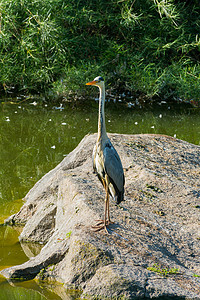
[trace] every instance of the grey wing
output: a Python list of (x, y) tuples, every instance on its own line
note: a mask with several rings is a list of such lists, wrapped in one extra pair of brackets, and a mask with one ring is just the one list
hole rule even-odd
[(112, 142), (110, 142), (106, 144), (103, 152), (104, 154), (104, 160), (105, 170), (108, 175), (114, 183), (119, 191), (123, 191), (125, 181), (124, 178), (124, 174), (122, 164), (119, 156), (117, 152), (111, 143)]

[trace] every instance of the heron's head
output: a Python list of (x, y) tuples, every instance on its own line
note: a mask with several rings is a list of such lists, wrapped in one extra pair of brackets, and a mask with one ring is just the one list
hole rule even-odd
[(86, 85), (91, 85), (96, 86), (100, 88), (102, 88), (104, 85), (104, 81), (102, 77), (100, 76), (96, 77), (93, 81), (86, 83)]

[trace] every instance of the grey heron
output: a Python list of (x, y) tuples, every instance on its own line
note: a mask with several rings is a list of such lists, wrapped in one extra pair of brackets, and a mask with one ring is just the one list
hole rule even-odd
[(104, 188), (106, 193), (105, 200), (105, 205), (104, 220), (99, 220), (97, 224), (92, 227), (94, 231), (98, 231), (104, 228), (107, 234), (107, 226), (112, 223), (110, 219), (109, 200), (109, 194), (113, 197), (118, 205), (124, 198), (124, 187), (125, 181), (123, 169), (121, 161), (119, 156), (106, 133), (105, 116), (104, 105), (105, 107), (105, 86), (104, 81), (102, 77), (98, 76), (92, 81), (85, 84), (90, 85), (97, 86), (100, 92), (99, 101), (98, 129), (98, 134), (96, 143), (94, 147), (93, 154), (93, 166), (94, 170), (102, 184)]

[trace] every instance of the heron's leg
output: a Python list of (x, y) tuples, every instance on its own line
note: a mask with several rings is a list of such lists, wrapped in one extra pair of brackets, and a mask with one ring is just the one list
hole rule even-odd
[(107, 182), (106, 186), (105, 190), (106, 188), (107, 200), (107, 214), (108, 216), (107, 221), (107, 225), (112, 224), (113, 224), (115, 223), (111, 221), (110, 216), (109, 201), (109, 182), (110, 184), (108, 176), (106, 176), (106, 182)]
[[(106, 216), (105, 212), (107, 211), (106, 200), (106, 195), (105, 197), (105, 203), (104, 214), (104, 218), (102, 219), (98, 219), (96, 220), (97, 222), (95, 226), (91, 226), (94, 228), (98, 227), (100, 225), (105, 224), (105, 216)], [(106, 187), (106, 183), (104, 179), (102, 179), (102, 183), (105, 190), (106, 193), (107, 188)], [(107, 223), (107, 220), (106, 221)]]
[(107, 207), (108, 221), (108, 226), (111, 222), (112, 223), (110, 219), (110, 215), (109, 202), (109, 192), (108, 194)]
[(106, 189), (105, 203), (104, 214), (104, 220), (98, 220), (98, 223), (94, 226), (91, 227), (96, 231), (98, 231), (104, 228), (107, 234), (108, 232), (106, 226), (109, 225), (109, 220), (107, 219), (107, 215), (109, 208), (109, 194), (107, 186)]
[(109, 209), (109, 193), (108, 188), (105, 182), (103, 182), (103, 184), (105, 188), (106, 193), (105, 200), (105, 205), (104, 216), (104, 220), (98, 220), (98, 223), (96, 225), (92, 226), (92, 229), (95, 231), (99, 231), (103, 229), (104, 229), (107, 234), (108, 232), (107, 227), (109, 224), (109, 218), (108, 220), (107, 216)]
[[(109, 185), (110, 183), (109, 178), (106, 174), (105, 178), (104, 187), (106, 191), (106, 203), (105, 216), (106, 222), (105, 224), (107, 225), (115, 223), (111, 221), (110, 218), (109, 200)], [(107, 213), (107, 217), (106, 215)]]
[(107, 234), (108, 232), (107, 227), (109, 224), (113, 224), (113, 223), (110, 219), (109, 201), (109, 179), (107, 175), (106, 175), (104, 180), (102, 180), (103, 185), (105, 189), (106, 194), (105, 199), (105, 207), (104, 216), (104, 220), (96, 220), (99, 222), (96, 225), (92, 226), (92, 229), (95, 231), (101, 231), (99, 230), (104, 229)]
[(105, 202), (105, 206), (104, 221), (104, 228), (106, 233), (108, 233), (107, 228), (106, 226), (109, 225), (109, 219), (107, 219), (107, 215), (109, 212), (109, 195), (108, 188), (106, 185), (106, 193)]
[(110, 216), (109, 201), (109, 195), (108, 193), (108, 197), (107, 208), (107, 213), (108, 217), (107, 221), (107, 225), (111, 224), (115, 224), (113, 223), (115, 222), (111, 221)]
[(108, 204), (109, 206), (109, 195), (107, 187), (106, 189), (105, 204), (104, 216), (104, 220), (98, 220), (98, 223), (96, 225), (92, 226), (93, 231), (99, 231), (103, 229), (104, 229), (107, 234), (108, 232), (106, 226), (109, 225), (109, 221), (107, 219), (107, 213), (109, 208)]

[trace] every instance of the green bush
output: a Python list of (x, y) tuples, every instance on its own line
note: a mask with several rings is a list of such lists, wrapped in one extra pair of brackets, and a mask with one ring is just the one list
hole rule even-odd
[(42, 93), (52, 91), (62, 96), (72, 92), (85, 93), (84, 82), (100, 74), (106, 76), (107, 84), (117, 89), (126, 89), (145, 94), (150, 98), (155, 96), (164, 97), (173, 97), (189, 100), (198, 101), (200, 89), (200, 73), (199, 60), (200, 40), (199, 36), (200, 26), (199, 16), (200, 10), (198, 0), (189, 1), (173, 0), (78, 0), (1, 0), (0, 5), (0, 83), (3, 90), (8, 91), (15, 87), (15, 92), (22, 92)]

